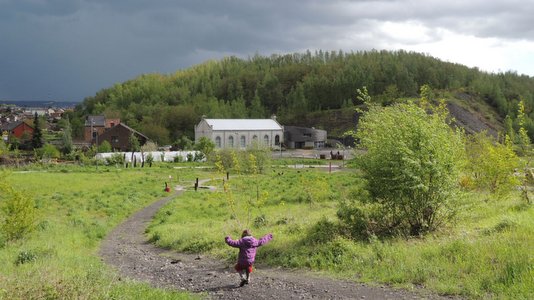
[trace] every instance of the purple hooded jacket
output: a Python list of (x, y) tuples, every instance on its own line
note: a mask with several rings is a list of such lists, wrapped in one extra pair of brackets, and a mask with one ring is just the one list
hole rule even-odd
[(272, 238), (272, 234), (267, 234), (258, 240), (251, 236), (246, 236), (238, 240), (232, 240), (229, 236), (225, 237), (225, 241), (228, 245), (232, 247), (239, 248), (238, 264), (242, 266), (250, 266), (254, 264), (256, 253), (256, 248), (261, 246), (269, 242)]

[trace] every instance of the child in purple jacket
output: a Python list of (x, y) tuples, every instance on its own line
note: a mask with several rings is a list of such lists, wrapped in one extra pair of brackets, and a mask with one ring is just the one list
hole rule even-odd
[(250, 230), (247, 229), (242, 232), (242, 238), (238, 240), (232, 240), (229, 235), (225, 237), (225, 242), (230, 246), (240, 249), (239, 252), (237, 264), (235, 266), (235, 270), (239, 273), (241, 280), (240, 286), (242, 287), (250, 282), (250, 273), (252, 273), (252, 267), (254, 263), (256, 254), (256, 248), (261, 246), (269, 242), (272, 238), (272, 234), (268, 234), (264, 236), (258, 240), (254, 238), (251, 234)]

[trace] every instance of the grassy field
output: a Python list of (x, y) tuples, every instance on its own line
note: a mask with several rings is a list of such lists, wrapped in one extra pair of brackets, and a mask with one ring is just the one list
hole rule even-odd
[(189, 252), (201, 252), (229, 261), (235, 260), (236, 251), (224, 244), (223, 237), (228, 234), (236, 239), (243, 228), (251, 228), (256, 237), (272, 232), (275, 240), (258, 251), (257, 264), (316, 270), (328, 275), (371, 283), (385, 283), (409, 289), (424, 287), (442, 294), (460, 295), (470, 298), (534, 299), (534, 207), (523, 204), (516, 194), (498, 198), (479, 191), (466, 193), (457, 222), (441, 231), (423, 238), (372, 239), (364, 241), (354, 241), (347, 238), (336, 217), (339, 200), (353, 195), (352, 191), (360, 181), (357, 173), (350, 169), (331, 173), (313, 168), (290, 169), (281, 164), (263, 175), (230, 175), (230, 180), (223, 183), (223, 175), (195, 169), (173, 169), (173, 163), (150, 168), (127, 169), (63, 166), (10, 171), (5, 181), (35, 199), (38, 214), (37, 229), (24, 239), (13, 242), (0, 241), (0, 299), (133, 299), (146, 298), (169, 299), (190, 299), (193, 295), (151, 288), (144, 284), (119, 279), (118, 275), (100, 261), (97, 251), (101, 240), (116, 225), (133, 212), (168, 194), (163, 192), (164, 182), (170, 180), (171, 185), (182, 184), (192, 186), (194, 178), (208, 179), (217, 190), (187, 191), (163, 208), (151, 224), (148, 235), (159, 246)]
[(354, 241), (346, 238), (336, 216), (339, 199), (351, 195), (351, 190), (359, 181), (357, 174), (350, 171), (331, 173), (310, 169), (291, 170), (280, 167), (266, 175), (231, 177), (224, 187), (221, 179), (215, 179), (209, 184), (217, 186), (218, 191), (187, 192), (161, 210), (150, 227), (149, 235), (159, 246), (189, 252), (202, 252), (230, 261), (235, 259), (236, 251), (224, 244), (223, 237), (228, 234), (236, 239), (243, 228), (251, 228), (257, 237), (270, 232), (274, 234), (274, 240), (259, 251), (257, 260), (259, 264), (316, 270), (334, 276), (372, 283), (385, 283), (409, 289), (424, 287), (446, 295), (459, 295), (470, 298), (534, 299), (534, 208), (523, 204), (515, 194), (497, 198), (479, 191), (466, 193), (457, 222), (437, 233), (421, 238), (403, 238), (380, 240), (375, 238), (365, 241)]
[(188, 294), (151, 288), (146, 284), (120, 279), (117, 273), (103, 264), (98, 256), (99, 243), (111, 229), (133, 212), (168, 194), (163, 192), (164, 182), (169, 180), (169, 174), (173, 177), (170, 184), (175, 185), (178, 180), (192, 182), (195, 175), (193, 171), (179, 171), (165, 167), (161, 168), (125, 169), (66, 166), (34, 167), (23, 170), (8, 170), (6, 181), (15, 188), (35, 200), (38, 214), (35, 231), (21, 240), (6, 242), (4, 238), (0, 243), (0, 299), (186, 299), (197, 298)]

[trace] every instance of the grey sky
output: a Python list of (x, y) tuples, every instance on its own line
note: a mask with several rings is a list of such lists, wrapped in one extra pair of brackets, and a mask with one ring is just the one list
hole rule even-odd
[(489, 71), (515, 71), (534, 77), (534, 1), (501, 0), (497, 1), (433, 0), (379, 0), (357, 1), (325, 0), (271, 0), (267, 1), (237, 0), (127, 0), (0, 0), (0, 100), (50, 100), (79, 101), (105, 87), (151, 72), (170, 73), (212, 59), (233, 55), (245, 58), (257, 53), (265, 55), (318, 50), (336, 50), (353, 51), (374, 49), (405, 50), (426, 53), (444, 60), (459, 63)]

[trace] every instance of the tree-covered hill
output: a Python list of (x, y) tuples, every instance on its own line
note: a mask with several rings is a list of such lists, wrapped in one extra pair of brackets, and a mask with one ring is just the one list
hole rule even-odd
[[(72, 121), (74, 130), (80, 135), (84, 116), (90, 114), (104, 114), (108, 117), (119, 117), (128, 125), (142, 132), (160, 144), (173, 143), (184, 135), (193, 138), (194, 126), (203, 114), (211, 118), (266, 118), (275, 113), (283, 125), (311, 125), (309, 116), (318, 115), (338, 114), (359, 104), (356, 95), (356, 90), (365, 86), (374, 100), (388, 106), (399, 99), (418, 97), (420, 87), (426, 83), (452, 101), (458, 100), (470, 107), (480, 106), (480, 102), (488, 104), (501, 120), (508, 114), (514, 121), (520, 97), (524, 100), (529, 118), (527, 126), (529, 133), (534, 134), (534, 78), (510, 72), (495, 74), (483, 72), (477, 69), (443, 61), (424, 54), (402, 51), (324, 52), (320, 51), (313, 53), (309, 52), (265, 57), (257, 55), (248, 59), (230, 57), (217, 61), (211, 61), (171, 74), (146, 74), (102, 90), (95, 95), (87, 98), (78, 106)], [(344, 129), (326, 122), (315, 125), (337, 133)], [(354, 119), (349, 113), (348, 121)], [(336, 117), (325, 117), (338, 121)]]

